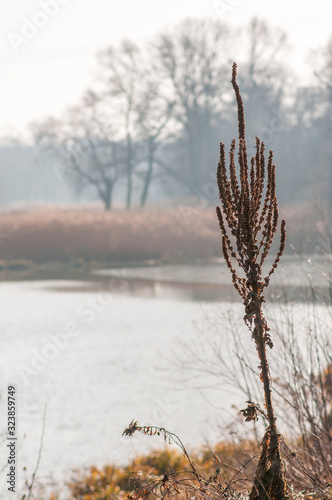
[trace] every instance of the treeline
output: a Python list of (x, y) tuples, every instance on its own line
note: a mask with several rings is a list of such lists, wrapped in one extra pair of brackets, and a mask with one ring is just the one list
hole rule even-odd
[(97, 56), (95, 79), (79, 102), (64, 112), (61, 118), (49, 118), (32, 125), (36, 155), (43, 167), (52, 171), (63, 187), (68, 185), (76, 192), (86, 192), (102, 201), (106, 209), (110, 209), (115, 199), (128, 208), (138, 204), (143, 206), (152, 198), (182, 198), (192, 196), (215, 202), (215, 173), (218, 156), (218, 143), (222, 140), (227, 144), (236, 134), (234, 127), (235, 102), (229, 91), (230, 70), (233, 59), (239, 63), (239, 81), (245, 102), (248, 144), (254, 152), (255, 134), (265, 141), (266, 149), (273, 148), (278, 170), (279, 198), (281, 203), (319, 198), (332, 206), (331, 108), (332, 104), (332, 40), (314, 61), (313, 73), (315, 85), (305, 89), (282, 61), (288, 48), (286, 34), (281, 30), (269, 27), (265, 22), (254, 19), (242, 32), (216, 20), (192, 20), (184, 21), (170, 31), (161, 33), (142, 48), (129, 40), (123, 41), (117, 48), (109, 47)]

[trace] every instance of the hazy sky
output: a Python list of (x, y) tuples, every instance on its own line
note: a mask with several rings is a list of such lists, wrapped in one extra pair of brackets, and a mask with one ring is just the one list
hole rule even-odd
[(1, 35), (0, 42), (1, 69), (0, 90), (0, 135), (24, 131), (30, 121), (52, 114), (60, 114), (66, 105), (75, 104), (90, 81), (94, 66), (94, 53), (107, 45), (128, 37), (137, 41), (148, 39), (162, 28), (170, 26), (187, 17), (218, 17), (232, 25), (246, 24), (252, 17), (257, 16), (266, 20), (272, 25), (284, 28), (288, 33), (292, 48), (289, 52), (289, 61), (299, 72), (305, 85), (310, 75), (306, 62), (308, 52), (324, 44), (332, 32), (332, 3), (326, 0), (305, 1), (280, 0), (272, 3), (267, 0), (79, 0), (0, 0)]

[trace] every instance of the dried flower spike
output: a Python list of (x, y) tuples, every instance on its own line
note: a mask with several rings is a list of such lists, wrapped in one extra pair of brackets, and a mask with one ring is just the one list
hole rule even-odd
[[(261, 458), (257, 468), (250, 500), (282, 500), (287, 498), (283, 466), (280, 457), (279, 437), (277, 430), (271, 394), (271, 382), (265, 346), (274, 347), (262, 309), (262, 305), (265, 300), (263, 291), (269, 285), (270, 277), (277, 267), (285, 247), (286, 236), (285, 221), (281, 221), (281, 235), (278, 253), (267, 275), (263, 276), (263, 264), (270, 251), (272, 242), (278, 227), (278, 203), (276, 193), (276, 168), (273, 162), (273, 151), (269, 151), (267, 166), (265, 160), (265, 145), (256, 136), (256, 154), (251, 158), (249, 167), (245, 134), (245, 122), (243, 102), (237, 80), (237, 65), (233, 62), (231, 82), (236, 96), (238, 115), (238, 131), (239, 135), (238, 154), (239, 176), (235, 164), (235, 140), (231, 142), (229, 172), (227, 173), (224, 144), (220, 143), (220, 158), (217, 171), (217, 180), (222, 209), (218, 206), (216, 210), (222, 237), (222, 252), (231, 273), (233, 285), (242, 298), (245, 308), (244, 320), (252, 334), (260, 361), (260, 377), (264, 386), (265, 403), (269, 425), (265, 434)], [(256, 420), (256, 407), (252, 405), (242, 411), (247, 420)]]

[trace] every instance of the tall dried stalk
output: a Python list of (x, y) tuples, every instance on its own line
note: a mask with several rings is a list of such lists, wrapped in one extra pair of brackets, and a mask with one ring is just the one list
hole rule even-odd
[[(287, 497), (284, 470), (280, 455), (279, 435), (277, 431), (271, 392), (271, 381), (266, 350), (266, 346), (273, 347), (272, 341), (267, 323), (262, 310), (264, 300), (263, 290), (268, 287), (271, 275), (275, 270), (284, 251), (286, 238), (285, 221), (281, 221), (281, 234), (279, 250), (272, 266), (264, 278), (263, 273), (263, 264), (269, 252), (278, 224), (278, 204), (276, 194), (276, 181), (272, 150), (270, 150), (266, 169), (264, 144), (256, 136), (256, 154), (251, 158), (249, 166), (245, 136), (245, 123), (243, 102), (236, 79), (237, 65), (233, 63), (231, 82), (236, 96), (238, 111), (239, 145), (238, 149), (239, 177), (236, 171), (235, 158), (236, 139), (231, 142), (229, 175), (226, 168), (224, 143), (220, 143), (220, 159), (217, 172), (217, 179), (222, 209), (216, 209), (222, 236), (222, 251), (232, 276), (233, 285), (242, 298), (245, 306), (244, 320), (252, 334), (260, 361), (260, 376), (264, 389), (266, 413), (269, 424), (263, 439), (261, 456), (255, 474), (253, 487), (250, 496), (250, 500), (263, 499), (281, 500)], [(244, 413), (248, 420), (255, 418), (255, 405), (251, 404)]]

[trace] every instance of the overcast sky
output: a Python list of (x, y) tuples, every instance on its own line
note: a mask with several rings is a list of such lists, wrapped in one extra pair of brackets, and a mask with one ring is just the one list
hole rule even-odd
[(47, 115), (60, 114), (66, 105), (75, 104), (84, 90), (90, 83), (94, 65), (94, 55), (99, 49), (128, 37), (139, 42), (148, 39), (163, 28), (169, 27), (187, 17), (218, 17), (232, 25), (244, 25), (253, 17), (258, 16), (273, 25), (284, 28), (288, 33), (292, 49), (289, 53), (289, 62), (300, 73), (304, 85), (310, 76), (307, 58), (309, 51), (325, 44), (332, 31), (332, 4), (326, 0), (280, 0), (272, 3), (267, 0), (13, 0), (0, 0), (1, 37), (0, 42), (1, 69), (0, 90), (0, 136), (7, 134), (23, 133), (29, 122)]

